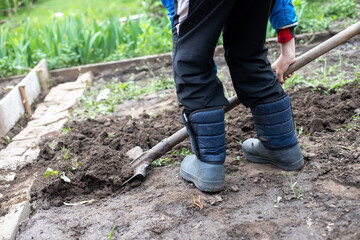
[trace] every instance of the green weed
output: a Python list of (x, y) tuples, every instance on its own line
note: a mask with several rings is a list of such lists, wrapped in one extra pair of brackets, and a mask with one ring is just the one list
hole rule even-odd
[[(306, 77), (297, 73), (293, 74), (295, 75), (289, 79), (287, 79), (284, 85), (284, 89), (295, 87), (293, 86), (304, 87), (311, 87), (314, 92), (319, 91), (325, 95), (329, 95), (331, 91), (338, 92), (342, 90), (341, 86), (358, 81), (360, 84), (360, 66), (356, 64), (343, 59), (339, 51), (335, 53), (338, 58), (338, 63), (330, 65), (329, 66), (327, 58), (320, 58), (314, 61), (322, 64), (322, 66), (313, 72), (314, 76), (308, 76)], [(323, 90), (325, 87), (327, 90)]]
[(298, 33), (311, 32), (322, 31), (328, 29), (335, 20), (340, 19), (350, 19), (355, 18), (358, 14), (356, 11), (356, 0), (335, 0), (331, 1), (325, 0), (312, 1), (308, 0), (294, 0), (293, 3), (295, 10), (297, 14), (299, 24), (295, 31)]
[(60, 135), (66, 135), (67, 133), (71, 131), (71, 127), (65, 128), (66, 127), (62, 128)]
[(192, 154), (190, 150), (189, 150), (184, 147), (181, 149), (180, 155), (184, 156), (191, 155)]
[(54, 139), (52, 142), (47, 145), (54, 151), (55, 150), (57, 146), (57, 143)]
[(56, 175), (60, 172), (56, 170), (55, 172), (52, 168), (50, 168), (48, 167), (45, 173), (45, 177), (48, 178), (50, 177), (48, 176), (50, 176)]
[(46, 58), (49, 69), (68, 67), (91, 63), (117, 60), (171, 51), (171, 29), (169, 20), (165, 17), (155, 20), (149, 17), (142, 17), (136, 21), (128, 20), (122, 23), (116, 16), (103, 17), (102, 21), (93, 20), (89, 22), (87, 15), (77, 16), (70, 15), (60, 19), (54, 18), (53, 21), (40, 26), (34, 26), (34, 21), (30, 18), (25, 19), (23, 24), (17, 29), (9, 31), (7, 24), (0, 26), (0, 71), (0, 77), (28, 72), (28, 68), (34, 67), (42, 58)]
[(172, 161), (168, 158), (162, 158), (154, 160), (151, 164), (153, 166), (163, 166), (167, 165)]
[(116, 225), (114, 225), (111, 231), (109, 236), (109, 240), (112, 240), (114, 233), (115, 227), (116, 229)]
[(286, 174), (283, 170), (281, 173), (282, 175), (289, 184), (292, 192), (293, 192), (295, 198), (298, 199), (303, 199), (302, 189), (301, 188), (296, 186), (297, 185), (297, 181), (293, 182), (293, 177), (291, 172), (290, 174), (290, 172)]
[(70, 158), (69, 150), (70, 151), (69, 149), (65, 147), (61, 147), (61, 150), (64, 151), (63, 159), (66, 161)]
[(109, 132), (107, 137), (110, 138), (114, 138), (115, 137), (115, 133), (113, 132), (110, 133)]

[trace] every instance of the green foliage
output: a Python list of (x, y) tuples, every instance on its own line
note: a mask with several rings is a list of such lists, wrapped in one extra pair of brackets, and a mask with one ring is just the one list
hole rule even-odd
[(334, 1), (322, 0), (313, 1), (307, 0), (294, 0), (293, 3), (298, 19), (299, 26), (295, 29), (297, 33), (313, 32), (327, 30), (335, 20), (339, 19), (354, 18), (357, 16), (356, 9), (356, 0), (332, 0)]
[(328, 95), (330, 91), (341, 91), (343, 85), (351, 83), (356, 82), (360, 83), (360, 66), (350, 60), (342, 58), (340, 51), (332, 54), (338, 55), (337, 63), (333, 63), (329, 64), (327, 58), (323, 57), (319, 58), (315, 61), (322, 64), (322, 66), (318, 68), (313, 72), (314, 76), (309, 75), (306, 77), (297, 73), (294, 74), (294, 76), (286, 80), (283, 86), (285, 89), (290, 88), (294, 86), (305, 87), (309, 87), (313, 88), (313, 91), (324, 91), (319, 87), (320, 85), (328, 89), (323, 93)]
[(45, 177), (48, 178), (50, 177), (48, 176), (50, 176), (56, 175), (60, 172), (56, 170), (55, 172), (52, 168), (50, 168), (48, 167), (45, 173)]
[(180, 153), (180, 155), (184, 156), (191, 155), (192, 154), (190, 150), (189, 150), (184, 147), (183, 147)]
[[(161, 5), (161, 1), (149, 0), (143, 1), (143, 8), (139, 7), (141, 2), (128, 0), (116, 1), (105, 0), (101, 1), (89, 0), (88, 7), (84, 8), (80, 0), (67, 0), (61, 1), (49, 0), (40, 2), (38, 8), (34, 6), (29, 19), (22, 16), (24, 22), (17, 28), (9, 30), (11, 24), (0, 25), (0, 78), (12, 75), (26, 73), (28, 69), (33, 67), (43, 58), (47, 59), (49, 69), (62, 68), (91, 63), (118, 60), (159, 53), (170, 52), (172, 44), (170, 22), (166, 16), (166, 11)], [(312, 32), (328, 29), (332, 22), (337, 19), (355, 19), (358, 15), (356, 8), (356, 0), (335, 0), (330, 2), (326, 0), (311, 1), (307, 0), (293, 0), (300, 25), (296, 29), (296, 33)], [(131, 14), (136, 10), (146, 13), (150, 16), (144, 16), (137, 20), (119, 21), (116, 10), (120, 11), (119, 6), (125, 9), (131, 5)], [(267, 37), (275, 36), (275, 32), (269, 24), (267, 31)], [(56, 11), (64, 12), (64, 17), (53, 17)], [(54, 18), (48, 20), (48, 15)], [(46, 11), (51, 14), (42, 14)], [(220, 37), (219, 44), (223, 43)], [(47, 7), (41, 6), (48, 3)], [(47, 21), (43, 22), (45, 17)]]
[(115, 137), (115, 133), (113, 132), (109, 133), (108, 134), (108, 138), (114, 138)]
[(109, 240), (112, 240), (114, 233), (115, 227), (116, 229), (116, 225), (114, 225), (111, 231), (109, 236)]
[(151, 164), (153, 166), (162, 166), (167, 165), (172, 161), (168, 158), (162, 158), (154, 160)]
[[(17, 10), (20, 9), (24, 8), (28, 8), (32, 1), (33, 2), (38, 2), (35, 0), (0, 0), (0, 14), (3, 16), (8, 16), (12, 14), (17, 14)], [(16, 5), (16, 8), (15, 7)], [(16, 13), (15, 11), (16, 10)]]
[(86, 16), (80, 17), (69, 16), (62, 19), (55, 19), (50, 23), (34, 28), (30, 18), (26, 19), (19, 29), (9, 31), (7, 26), (0, 26), (0, 46), (5, 46), (0, 48), (0, 77), (3, 77), (15, 74), (25, 73), (30, 67), (34, 67), (42, 58), (47, 58), (49, 69), (61, 68), (91, 63), (124, 59), (170, 51), (172, 46), (171, 39), (171, 30), (169, 20), (165, 17), (160, 20), (155, 20), (149, 17), (143, 17), (138, 20), (129, 20), (122, 22), (117, 18), (113, 16), (106, 18), (102, 21), (96, 21), (88, 22)]
[(67, 133), (71, 131), (71, 127), (65, 128), (66, 127), (62, 128), (60, 135), (66, 135)]
[(297, 185), (297, 181), (293, 182), (293, 177), (291, 172), (290, 174), (290, 172), (286, 174), (283, 170), (281, 173), (285, 179), (288, 183), (290, 187), (292, 192), (293, 192), (295, 198), (299, 199), (303, 199), (302, 190), (301, 188), (296, 186)]
[(69, 149), (65, 147), (61, 147), (61, 150), (64, 151), (63, 159), (66, 161), (70, 158), (69, 150), (70, 151)]

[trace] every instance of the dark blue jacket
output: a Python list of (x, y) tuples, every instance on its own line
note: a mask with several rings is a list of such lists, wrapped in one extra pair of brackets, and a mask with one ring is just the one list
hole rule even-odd
[[(273, 10), (270, 16), (270, 21), (273, 28), (277, 30), (286, 28), (291, 27), (295, 27), (297, 24), (297, 19), (293, 5), (291, 0), (276, 0), (276, 2)], [(173, 24), (173, 18), (175, 14), (174, 1), (172, 0), (161, 0), (163, 4), (167, 9), (169, 13), (168, 15), (170, 19), (172, 24)]]

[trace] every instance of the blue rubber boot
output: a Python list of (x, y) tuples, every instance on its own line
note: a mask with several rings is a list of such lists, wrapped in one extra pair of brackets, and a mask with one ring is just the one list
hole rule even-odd
[(293, 120), (290, 99), (288, 95), (286, 97), (278, 101), (266, 104), (261, 104), (256, 106), (251, 109), (257, 134), (257, 139), (251, 138), (244, 141), (242, 148), (245, 156), (249, 161), (257, 163), (270, 163), (280, 168), (288, 171), (301, 169), (304, 164), (302, 153), (297, 141)]
[(180, 173), (181, 177), (188, 181), (193, 182), (198, 189), (205, 192), (217, 192), (223, 190), (225, 176), (224, 163), (226, 155), (225, 138), (224, 111), (222, 107), (214, 109), (200, 110), (193, 112), (187, 117), (185, 112), (182, 113), (182, 120), (189, 134), (191, 143), (192, 149), (195, 154), (184, 158), (181, 164)]

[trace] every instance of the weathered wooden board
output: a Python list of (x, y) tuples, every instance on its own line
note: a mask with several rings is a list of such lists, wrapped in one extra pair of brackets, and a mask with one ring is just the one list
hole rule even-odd
[(41, 69), (43, 76), (48, 77), (49, 73), (48, 72), (46, 61), (44, 58), (37, 66), (26, 75), (24, 79), (19, 82), (4, 98), (0, 100), (0, 137), (5, 136), (8, 132), (17, 122), (22, 116), (25, 112), (25, 110), (22, 102), (22, 98), (18, 87), (20, 84), (25, 85), (26, 94), (28, 98), (29, 104), (32, 104), (41, 92), (41, 89), (38, 75), (38, 71)]

